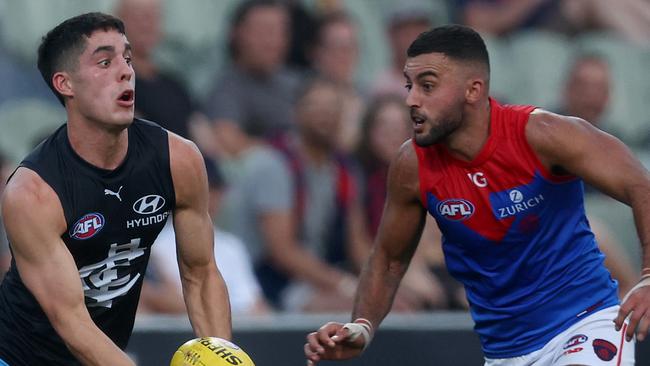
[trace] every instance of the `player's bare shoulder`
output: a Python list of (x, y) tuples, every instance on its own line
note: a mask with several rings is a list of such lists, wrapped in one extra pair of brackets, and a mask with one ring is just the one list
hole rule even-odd
[[(17, 169), (7, 184), (3, 193), (0, 205), (5, 223), (10, 231), (15, 224), (20, 225), (23, 223), (41, 222), (45, 226), (55, 229), (61, 233), (65, 231), (66, 224), (62, 206), (56, 193), (37, 173), (32, 170), (22, 167)], [(29, 221), (30, 218), (38, 219), (38, 221)]]
[(412, 199), (419, 200), (419, 184), (418, 161), (417, 154), (414, 148), (412, 140), (410, 139), (402, 144), (397, 155), (391, 163), (388, 175), (388, 188), (389, 194), (393, 195), (398, 194), (403, 197)]
[(564, 166), (570, 160), (593, 148), (593, 144), (607, 143), (612, 137), (581, 118), (557, 114), (541, 109), (537, 109), (531, 113), (525, 132), (528, 143), (545, 166), (549, 167)]
[(193, 165), (198, 164), (200, 165), (202, 161), (201, 154), (195, 143), (172, 132), (168, 132), (169, 147), (170, 153), (170, 162), (172, 165), (172, 171), (174, 168), (185, 169), (191, 169)]
[(168, 132), (170, 163), (173, 183), (176, 194), (177, 206), (182, 205), (205, 190), (207, 196), (207, 179), (204, 162), (201, 154), (196, 144), (191, 141), (173, 133)]
[(543, 148), (547, 146), (552, 147), (556, 146), (557, 144), (568, 143), (574, 138), (586, 133), (592, 132), (595, 128), (588, 122), (580, 118), (562, 115), (541, 109), (537, 109), (530, 113), (529, 121), (526, 126), (526, 136), (531, 146)]

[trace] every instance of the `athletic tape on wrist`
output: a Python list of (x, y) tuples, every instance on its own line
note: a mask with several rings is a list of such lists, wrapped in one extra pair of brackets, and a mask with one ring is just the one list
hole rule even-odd
[(641, 278), (639, 282), (628, 292), (622, 301), (622, 303), (626, 302), (629, 296), (636, 290), (642, 287), (650, 286), (650, 274), (646, 274), (641, 277)]
[(368, 320), (364, 318), (358, 318), (353, 322), (345, 324), (343, 328), (348, 329), (349, 333), (348, 340), (354, 341), (360, 336), (364, 336), (364, 344), (363, 348), (364, 352), (369, 345), (372, 339), (373, 335), (373, 328), (372, 323)]

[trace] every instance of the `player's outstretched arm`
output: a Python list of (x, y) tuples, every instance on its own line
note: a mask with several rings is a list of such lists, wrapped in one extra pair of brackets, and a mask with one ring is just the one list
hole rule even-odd
[[(578, 176), (607, 194), (632, 207), (636, 225), (643, 251), (643, 267), (647, 269), (650, 277), (650, 174), (626, 146), (616, 138), (596, 128), (589, 123), (578, 118), (562, 116), (544, 111), (534, 111), (525, 130), (528, 140), (544, 165), (552, 171), (568, 173)], [(626, 331), (626, 339), (631, 339), (636, 329), (638, 339), (642, 340), (646, 337), (650, 321), (650, 278), (642, 278), (641, 282), (630, 291), (621, 304), (621, 308), (615, 322), (617, 328), (623, 327), (624, 319), (630, 315), (630, 321)]]
[(176, 198), (176, 206), (173, 214), (177, 245), (178, 259), (184, 297), (190, 321), (197, 336), (211, 336), (226, 339), (231, 339), (231, 321), (230, 306), (226, 286), (221, 275), (216, 266), (213, 241), (213, 227), (208, 211), (208, 184), (204, 162), (199, 151), (193, 143), (171, 133), (169, 133), (170, 162)]
[(93, 322), (85, 306), (79, 274), (73, 258), (61, 238), (61, 234), (67, 229), (62, 207), (56, 194), (35, 172), (21, 167), (14, 175), (7, 186), (2, 199), (2, 214), (18, 270), (24, 283), (37, 300), (56, 331), (76, 358), (84, 365), (134, 365), (127, 355), (118, 348)]
[(321, 360), (339, 360), (358, 356), (369, 343), (374, 331), (390, 310), (396, 292), (417, 246), (425, 222), (426, 212), (420, 200), (417, 156), (409, 140), (401, 147), (400, 152), (389, 168), (387, 197), (377, 237), (371, 254), (361, 274), (352, 316), (353, 322), (345, 324), (335, 323), (327, 323), (317, 331), (309, 334), (304, 349), (309, 366)]

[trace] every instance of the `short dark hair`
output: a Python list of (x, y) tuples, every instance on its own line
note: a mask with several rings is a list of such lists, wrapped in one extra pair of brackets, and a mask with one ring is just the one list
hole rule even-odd
[(422, 54), (433, 53), (441, 53), (451, 58), (456, 60), (477, 62), (486, 65), (488, 72), (490, 68), (488, 52), (484, 41), (478, 33), (471, 28), (461, 25), (454, 24), (437, 27), (420, 34), (412, 43), (407, 51), (407, 57), (415, 57)]
[(76, 16), (68, 19), (61, 23), (51, 30), (44, 36), (38, 49), (38, 68), (42, 76), (47, 84), (62, 104), (65, 105), (63, 96), (54, 88), (52, 81), (52, 76), (57, 72), (63, 69), (73, 69), (77, 67), (78, 56), (83, 52), (86, 46), (86, 42), (85, 38), (89, 37), (97, 30), (116, 30), (122, 34), (126, 34), (123, 22), (119, 19), (113, 16), (106, 14), (97, 12), (93, 12)]

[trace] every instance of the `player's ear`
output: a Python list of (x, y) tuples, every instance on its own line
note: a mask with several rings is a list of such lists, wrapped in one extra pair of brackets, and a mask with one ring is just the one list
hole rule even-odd
[(467, 85), (465, 95), (465, 97), (468, 103), (475, 103), (481, 100), (486, 90), (487, 86), (485, 80), (481, 78), (472, 78), (467, 81)]
[(72, 81), (69, 74), (65, 71), (61, 71), (55, 73), (52, 77), (52, 83), (54, 88), (57, 92), (65, 97), (71, 97), (74, 95)]

